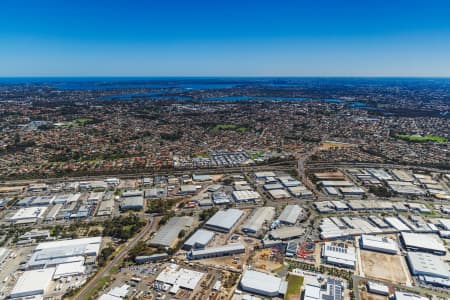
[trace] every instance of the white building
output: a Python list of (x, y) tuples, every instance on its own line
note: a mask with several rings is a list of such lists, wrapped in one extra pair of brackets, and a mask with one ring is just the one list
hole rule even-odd
[(369, 235), (362, 235), (360, 239), (361, 248), (366, 250), (370, 250), (380, 252), (392, 254), (396, 254), (399, 252), (399, 248), (397, 243), (393, 240), (389, 238), (385, 237), (380, 237)]
[(240, 219), (244, 215), (243, 211), (236, 209), (231, 209), (226, 210), (218, 210), (206, 223), (204, 227), (213, 230), (223, 232), (229, 232)]
[(19, 298), (35, 296), (42, 296), (49, 291), (49, 286), (52, 280), (52, 277), (55, 271), (55, 268), (45, 268), (47, 269), (28, 271), (24, 272), (18, 280), (10, 294), (10, 299)]
[(322, 256), (327, 264), (337, 265), (337, 266), (349, 268), (355, 268), (356, 260), (356, 255), (355, 248), (351, 246), (346, 247), (340, 247), (336, 246), (331, 243), (325, 243), (322, 247)]
[(264, 273), (252, 270), (247, 270), (243, 275), (240, 283), (241, 289), (247, 292), (253, 293), (269, 297), (275, 297), (283, 293), (282, 287), (283, 288), (282, 280), (280, 278)]

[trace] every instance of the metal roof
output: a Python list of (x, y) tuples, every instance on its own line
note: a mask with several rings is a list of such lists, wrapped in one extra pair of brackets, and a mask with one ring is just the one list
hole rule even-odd
[(264, 273), (252, 270), (247, 270), (243, 275), (240, 283), (243, 290), (269, 296), (278, 296), (280, 287), (282, 281), (280, 278)]
[(238, 209), (233, 209), (231, 208), (227, 210), (220, 210), (213, 215), (206, 223), (205, 226), (213, 228), (216, 228), (228, 231), (234, 226), (239, 219), (243, 216), (244, 212)]
[(295, 224), (302, 213), (302, 209), (300, 206), (296, 205), (287, 205), (283, 210), (278, 219), (282, 222), (285, 223), (291, 224)]
[(192, 226), (193, 222), (193, 217), (183, 216), (185, 217), (173, 217), (162, 227), (158, 230), (150, 241), (150, 244), (156, 245), (160, 245), (168, 247), (172, 247), (174, 243), (178, 238), (178, 235), (182, 229)]
[(450, 278), (450, 273), (448, 264), (442, 260), (440, 256), (438, 256), (426, 253), (414, 252), (408, 252), (407, 257), (411, 271), (412, 275), (428, 275), (433, 277), (437, 277), (446, 279)]
[(214, 237), (215, 233), (211, 231), (203, 229), (198, 229), (185, 243), (184, 245), (190, 247), (196, 248), (197, 247), (203, 247), (207, 245), (212, 239)]
[(274, 216), (275, 212), (274, 208), (272, 207), (260, 207), (255, 209), (253, 213), (243, 225), (242, 228), (243, 231), (257, 232), (260, 231), (264, 223), (264, 222), (272, 220)]

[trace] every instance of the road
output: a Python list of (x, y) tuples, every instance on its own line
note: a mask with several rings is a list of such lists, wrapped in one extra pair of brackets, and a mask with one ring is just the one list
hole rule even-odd
[(117, 177), (121, 179), (136, 179), (146, 177), (152, 177), (155, 175), (184, 175), (188, 173), (199, 174), (211, 174), (234, 173), (243, 172), (266, 171), (270, 171), (274, 169), (281, 170), (292, 170), (295, 166), (295, 160), (286, 160), (286, 161), (270, 163), (271, 164), (245, 166), (227, 167), (226, 166), (209, 168), (187, 169), (176, 169), (142, 173), (141, 172), (121, 174), (109, 174), (90, 176), (68, 177), (41, 178), (35, 179), (11, 180), (5, 179), (0, 182), (0, 186), (27, 185), (37, 183), (46, 183), (50, 184), (53, 183), (77, 181), (103, 180), (110, 177)]
[(99, 281), (104, 277), (108, 275), (111, 270), (117, 263), (121, 261), (123, 257), (127, 254), (129, 250), (133, 248), (145, 235), (149, 233), (152, 228), (153, 223), (153, 219), (150, 218), (145, 227), (141, 230), (139, 234), (130, 241), (128, 241), (120, 252), (99, 272), (91, 279), (89, 283), (84, 286), (73, 299), (80, 300), (84, 299), (91, 290), (95, 288)]

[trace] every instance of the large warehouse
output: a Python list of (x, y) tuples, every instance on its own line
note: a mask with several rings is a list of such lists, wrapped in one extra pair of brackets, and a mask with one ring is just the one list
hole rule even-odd
[(247, 270), (243, 275), (240, 284), (241, 289), (247, 292), (261, 295), (269, 297), (275, 297), (285, 293), (285, 289), (286, 285), (284, 283), (280, 278), (264, 273), (252, 270)]
[(85, 238), (69, 240), (41, 243), (35, 248), (34, 252), (26, 265), (26, 269), (37, 269), (57, 266), (61, 264), (74, 263), (84, 263), (86, 256), (97, 256), (99, 252), (101, 243), (101, 237), (94, 237), (90, 238)]
[(240, 191), (233, 191), (232, 195), (236, 203), (244, 202), (252, 202), (258, 200), (260, 197), (259, 193), (255, 191), (246, 190), (242, 190)]
[(227, 210), (219, 210), (206, 222), (205, 227), (209, 229), (221, 232), (229, 232), (244, 214), (244, 212), (238, 209), (233, 209), (231, 208)]
[(183, 249), (187, 250), (196, 249), (200, 249), (205, 248), (210, 241), (214, 238), (215, 233), (211, 231), (203, 229), (198, 229), (184, 244)]
[(190, 228), (194, 221), (192, 217), (186, 216), (181, 217), (173, 217), (163, 226), (158, 230), (148, 244), (155, 246), (160, 246), (172, 248), (174, 247), (178, 239), (178, 236), (181, 230)]
[(397, 244), (394, 240), (384, 237), (380, 237), (368, 235), (362, 235), (360, 239), (361, 248), (366, 250), (370, 250), (380, 252), (391, 254), (396, 254), (399, 252), (399, 248)]
[(188, 253), (187, 257), (190, 259), (199, 259), (224, 256), (237, 254), (244, 253), (245, 251), (245, 246), (240, 243), (233, 243), (228, 245), (203, 248), (205, 249), (192, 250)]
[(19, 298), (35, 296), (43, 295), (49, 290), (49, 286), (52, 280), (52, 277), (55, 271), (55, 268), (47, 268), (45, 269), (28, 271), (24, 272), (17, 282), (10, 294), (10, 299)]
[(428, 276), (441, 278), (446, 279), (450, 278), (450, 274), (449, 267), (448, 263), (443, 261), (440, 256), (438, 256), (426, 253), (414, 252), (408, 252), (407, 257), (408, 264), (410, 269), (411, 273), (416, 276)]
[(356, 258), (356, 253), (354, 248), (350, 246), (346, 248), (344, 247), (339, 247), (334, 245), (330, 243), (325, 243), (322, 247), (322, 256), (327, 264), (338, 265), (336, 266), (351, 268), (355, 268)]
[(301, 207), (297, 205), (287, 205), (283, 210), (278, 219), (281, 223), (292, 225), (296, 223), (298, 219), (302, 216), (303, 211)]
[(446, 255), (446, 249), (444, 245), (438, 236), (434, 234), (423, 234), (411, 233), (403, 232), (401, 235), (401, 239), (405, 247), (409, 251), (416, 251), (432, 253), (438, 255)]
[(248, 234), (257, 235), (261, 233), (264, 224), (272, 220), (275, 214), (275, 209), (272, 207), (260, 207), (255, 209), (253, 213), (246, 221), (242, 226), (242, 231)]

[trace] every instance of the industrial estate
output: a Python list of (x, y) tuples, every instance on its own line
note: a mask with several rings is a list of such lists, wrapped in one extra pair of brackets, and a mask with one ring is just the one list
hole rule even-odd
[[(112, 97), (93, 89), (57, 93), (63, 100), (52, 99), (57, 92), (47, 85), (39, 86), (5, 85), (0, 104), (2, 138), (0, 142), (0, 299), (96, 299), (105, 300), (138, 299), (246, 300), (255, 299), (320, 300), (404, 300), (450, 299), (450, 191), (448, 106), (437, 95), (432, 109), (440, 109), (438, 116), (401, 115), (403, 109), (384, 106), (383, 110), (354, 104), (358, 96), (326, 94), (328, 101), (316, 100), (202, 100), (199, 95), (213, 97), (226, 92), (234, 95), (239, 92), (265, 94), (262, 86), (252, 87), (248, 81), (245, 86), (225, 91), (221, 89), (167, 89), (167, 99), (92, 100), (81, 101), (86, 97)], [(441, 140), (411, 141), (395, 135), (401, 131), (417, 136), (442, 136)], [(380, 92), (377, 85), (365, 99), (369, 105), (376, 105), (372, 95), (390, 95), (391, 86)], [(423, 102), (415, 101), (416, 108), (434, 114)], [(28, 94), (27, 103), (11, 96)], [(175, 93), (192, 96), (190, 100), (176, 98)], [(307, 89), (294, 95), (310, 97)], [(320, 87), (331, 93), (337, 89), (325, 86)], [(329, 100), (339, 96), (342, 102)], [(279, 98), (286, 90), (280, 89)]]

